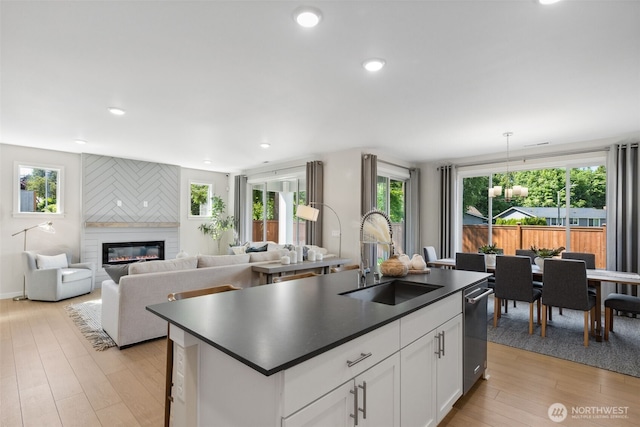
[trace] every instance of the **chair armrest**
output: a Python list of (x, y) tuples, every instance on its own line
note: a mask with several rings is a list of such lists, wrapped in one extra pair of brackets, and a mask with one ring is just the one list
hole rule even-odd
[(94, 270), (94, 263), (90, 262), (86, 262), (82, 263), (71, 263), (69, 264), (69, 268), (84, 268)]
[(62, 269), (58, 268), (52, 269), (42, 269), (32, 270), (31, 277), (34, 281), (42, 283), (61, 283), (62, 279)]

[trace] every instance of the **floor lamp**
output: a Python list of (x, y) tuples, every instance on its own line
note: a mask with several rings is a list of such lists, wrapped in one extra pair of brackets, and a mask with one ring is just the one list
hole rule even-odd
[(328, 205), (322, 202), (309, 202), (308, 205), (298, 205), (296, 213), (298, 217), (303, 219), (308, 220), (316, 222), (319, 214), (319, 210), (310, 206), (313, 205), (322, 205), (326, 207), (332, 211), (336, 216), (338, 222), (339, 228), (339, 256), (341, 259), (341, 239), (342, 235), (340, 218), (339, 217), (335, 210)]
[[(51, 233), (55, 233), (55, 230), (52, 225), (52, 221), (47, 221), (49, 222), (44, 222), (34, 226), (26, 228), (16, 233), (12, 234), (12, 237), (24, 233), (24, 239), (23, 250), (26, 251), (27, 246), (27, 232), (32, 229), (37, 228), (45, 232)], [(13, 298), (14, 301), (19, 301), (28, 299), (26, 293), (26, 278), (23, 274), (23, 295), (19, 296)]]

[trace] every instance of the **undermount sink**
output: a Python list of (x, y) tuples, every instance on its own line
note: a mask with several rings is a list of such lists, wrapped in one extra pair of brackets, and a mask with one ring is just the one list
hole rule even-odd
[(398, 279), (393, 281), (358, 289), (339, 294), (341, 295), (366, 301), (375, 302), (390, 305), (396, 305), (440, 288), (442, 286), (422, 284)]

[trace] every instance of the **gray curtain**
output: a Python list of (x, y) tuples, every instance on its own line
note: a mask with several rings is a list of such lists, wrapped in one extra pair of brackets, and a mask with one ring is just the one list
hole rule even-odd
[[(373, 209), (377, 207), (377, 156), (372, 154), (365, 154), (362, 156), (361, 169), (361, 216)], [(360, 256), (362, 261), (368, 261), (368, 265), (372, 266), (376, 265), (377, 254), (375, 245), (370, 244), (365, 247), (361, 247), (361, 252)]]
[(454, 218), (454, 201), (453, 197), (454, 193), (454, 166), (450, 165), (438, 167), (440, 175), (440, 193), (439, 198), (440, 204), (439, 227), (439, 252), (443, 258), (450, 258), (454, 256), (453, 234)]
[(420, 179), (420, 169), (409, 169), (410, 177), (406, 184), (405, 219), (405, 247), (404, 249), (406, 254), (422, 254), (419, 244), (420, 234), (420, 189), (419, 185)]
[[(640, 262), (640, 159), (638, 143), (614, 145), (609, 152), (609, 161), (607, 167), (608, 178), (607, 203), (607, 268), (625, 272), (639, 272)], [(623, 285), (616, 285), (616, 291), (637, 296), (638, 290), (637, 286)]]
[[(313, 161), (306, 164), (306, 200), (307, 204), (310, 202), (323, 203), (323, 163), (320, 161)], [(305, 230), (306, 234), (305, 240), (306, 244), (313, 245), (322, 246), (323, 215), (319, 215), (317, 222), (307, 221)], [(316, 205), (315, 208), (322, 209), (323, 205)]]
[(235, 229), (238, 234), (238, 238), (240, 242), (246, 242), (250, 240), (250, 236), (251, 230), (248, 216), (247, 187), (247, 177), (244, 175), (237, 175), (234, 179), (234, 219), (235, 223), (234, 225)]

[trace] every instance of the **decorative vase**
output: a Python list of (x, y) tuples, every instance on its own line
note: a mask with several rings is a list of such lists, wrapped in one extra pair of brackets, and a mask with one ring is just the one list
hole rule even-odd
[(411, 260), (410, 265), (410, 269), (415, 270), (422, 270), (426, 269), (426, 263), (421, 255), (418, 254), (414, 254)]
[(496, 264), (496, 254), (485, 254), (485, 259), (486, 267), (489, 267), (494, 268)]
[(398, 259), (402, 262), (406, 264), (409, 268), (411, 260), (408, 255), (404, 254), (400, 254), (402, 255), (398, 255)]
[(401, 260), (399, 255), (392, 255), (391, 257), (381, 263), (380, 267), (380, 271), (384, 276), (397, 277), (403, 277), (407, 275), (409, 270), (408, 265)]
[(538, 266), (541, 271), (543, 271), (544, 261), (545, 258), (541, 257), (535, 257), (534, 261), (537, 266)]

